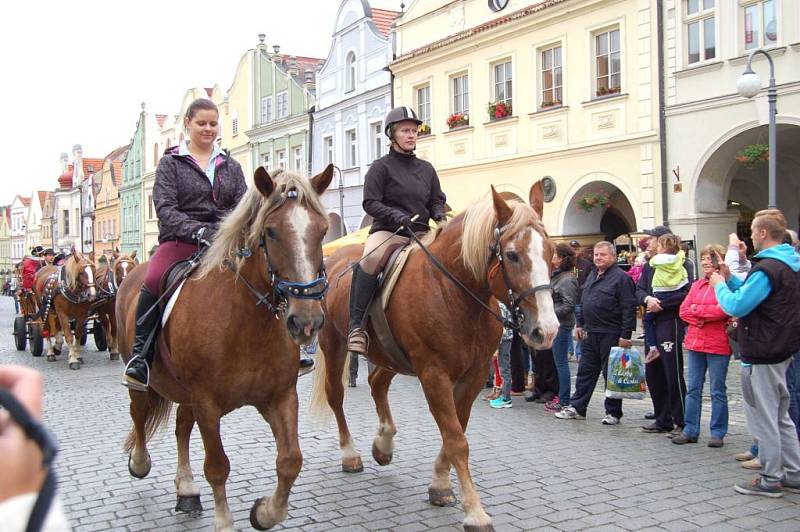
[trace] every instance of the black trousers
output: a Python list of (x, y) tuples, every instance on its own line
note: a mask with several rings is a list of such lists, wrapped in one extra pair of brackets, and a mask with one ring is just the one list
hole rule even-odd
[(551, 349), (545, 350), (534, 350), (534, 356), (535, 372), (536, 378), (532, 392), (534, 396), (550, 400), (553, 396), (558, 395), (558, 389), (559, 383), (554, 361), (553, 354)]
[[(575, 389), (569, 404), (574, 407), (579, 414), (585, 415), (588, 405), (597, 383), (600, 373), (607, 380), (608, 359), (611, 348), (619, 344), (619, 334), (589, 333), (583, 339), (579, 364), (576, 379)], [(605, 414), (610, 414), (618, 418), (622, 418), (622, 400), (605, 397)]]
[[(646, 365), (646, 378), (653, 404), (656, 424), (664, 428), (683, 427), (684, 421), (686, 386), (684, 375), (684, 364), (682, 346), (684, 331), (684, 323), (676, 316), (667, 316), (655, 319), (655, 335), (660, 356), (655, 360)], [(646, 346), (647, 351), (651, 346)]]

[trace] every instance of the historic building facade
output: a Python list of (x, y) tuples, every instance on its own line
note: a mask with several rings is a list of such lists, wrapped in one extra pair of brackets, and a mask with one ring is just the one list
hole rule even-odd
[(145, 134), (146, 126), (146, 113), (143, 103), (134, 133), (130, 142), (130, 147), (123, 162), (123, 168), (122, 183), (119, 189), (120, 199), (121, 223), (120, 246), (121, 252), (130, 253), (136, 250), (141, 257), (147, 256), (143, 251), (143, 222), (142, 213), (143, 203), (142, 199), (143, 195), (142, 178), (144, 171), (143, 167), (148, 138)]
[(5, 282), (13, 270), (13, 264), (11, 258), (11, 219), (9, 206), (0, 206), (0, 276), (1, 274), (0, 282)]
[(110, 257), (119, 246), (120, 227), (119, 188), (122, 182), (122, 172), (124, 160), (129, 147), (124, 145), (110, 153), (103, 161), (102, 169), (96, 179), (99, 183), (99, 188), (95, 198), (94, 221), (95, 257), (98, 261), (101, 256)]
[(45, 248), (54, 248), (53, 241), (54, 209), (55, 206), (54, 191), (47, 191), (46, 194), (42, 210), (41, 229), (41, 245)]
[(35, 246), (42, 245), (42, 237), (43, 211), (48, 193), (45, 191), (34, 191), (31, 193), (30, 202), (26, 217), (25, 226), (25, 238), (24, 249), (29, 250)]
[(451, 206), (458, 211), (488, 192), (490, 183), (526, 199), (531, 184), (547, 175), (553, 181), (552, 200), (545, 205), (544, 222), (552, 235), (612, 238), (656, 225), (664, 218), (658, 182), (660, 162), (658, 91), (657, 13), (655, 0), (568, 0), (488, 2), (481, 0), (450, 1), (416, 0), (396, 22), (396, 58), (393, 62), (395, 104), (412, 105), (425, 123), (425, 134), (419, 137), (417, 154), (435, 165)]
[(31, 200), (31, 198), (17, 195), (14, 199), (9, 207), (11, 233), (10, 234), (10, 261), (15, 265), (24, 258), (30, 249), (25, 249), (26, 225), (27, 215)]
[(220, 143), (222, 148), (228, 150), (230, 154), (241, 166), (248, 185), (252, 185), (252, 180), (255, 168), (253, 161), (253, 150), (247, 132), (251, 130), (255, 122), (256, 105), (253, 93), (254, 87), (254, 77), (253, 73), (257, 49), (250, 49), (242, 55), (237, 66), (232, 83), (227, 91), (215, 90), (213, 94), (213, 100), (218, 106), (220, 113)]
[(392, 58), (390, 26), (399, 13), (371, 8), (367, 0), (342, 0), (334, 24), (331, 47), (324, 65), (317, 75), (317, 100), (313, 116), (312, 173), (320, 171), (330, 162), (341, 170), (322, 200), (329, 213), (330, 225), (326, 242), (371, 223), (361, 207), (363, 192), (364, 177), (371, 163), (386, 153), (388, 143), (383, 131), (383, 120), (391, 105), (390, 83), (391, 76), (386, 67)]
[(62, 172), (58, 179), (58, 188), (54, 191), (53, 202), (53, 244), (56, 251), (68, 252), (74, 249), (82, 250), (84, 220), (83, 215), (82, 191), (88, 182), (86, 178), (102, 167), (102, 159), (96, 158), (84, 158), (81, 145), (77, 144), (73, 146), (72, 163), (67, 153), (61, 154)]
[(777, 206), (786, 214), (791, 228), (797, 230), (800, 216), (800, 65), (800, 3), (775, 0), (664, 0), (665, 35), (667, 172), (665, 176), (671, 226), (687, 239), (696, 238), (699, 246), (709, 243), (727, 243), (727, 234), (738, 231), (741, 238), (749, 237), (749, 225), (755, 211), (766, 208), (768, 201), (768, 165), (765, 159), (747, 160), (743, 150), (762, 150), (767, 146), (769, 117), (766, 88), (770, 73), (766, 58), (756, 54), (752, 67), (762, 79), (764, 88), (752, 101), (737, 94), (737, 80), (745, 69), (749, 52), (759, 48), (767, 49), (774, 61), (777, 90)]

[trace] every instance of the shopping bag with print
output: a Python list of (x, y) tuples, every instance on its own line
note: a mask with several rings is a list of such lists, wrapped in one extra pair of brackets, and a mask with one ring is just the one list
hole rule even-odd
[(640, 352), (635, 347), (625, 348), (616, 346), (611, 349), (608, 362), (608, 377), (605, 395), (610, 398), (627, 399), (643, 399), (646, 394), (645, 367), (644, 360)]

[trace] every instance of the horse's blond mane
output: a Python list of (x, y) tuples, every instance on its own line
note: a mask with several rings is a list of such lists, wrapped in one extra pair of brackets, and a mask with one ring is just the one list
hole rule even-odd
[(81, 270), (81, 261), (78, 260), (75, 254), (71, 254), (64, 262), (63, 266), (65, 273), (66, 284), (69, 289), (74, 291), (78, 289), (78, 281)]
[(308, 178), (291, 170), (278, 169), (269, 174), (276, 186), (269, 198), (265, 198), (256, 187), (250, 187), (234, 210), (222, 221), (211, 246), (205, 254), (199, 276), (203, 277), (212, 271), (223, 269), (227, 260), (239, 267), (243, 259), (237, 252), (243, 248), (250, 248), (254, 253), (258, 245), (261, 232), (264, 228), (266, 217), (286, 201), (288, 191), (296, 191), (298, 203), (305, 203), (327, 221), (328, 217), (317, 193)]
[[(483, 199), (467, 208), (464, 214), (464, 221), (460, 257), (469, 271), (478, 279), (484, 278), (487, 273), (491, 251), (490, 247), (494, 242), (494, 231), (497, 225), (497, 220), (491, 195), (487, 195)], [(524, 202), (515, 200), (506, 200), (507, 204), (512, 208), (512, 216), (503, 228), (503, 233), (515, 233), (527, 226), (532, 225), (544, 235), (544, 227), (534, 210)]]

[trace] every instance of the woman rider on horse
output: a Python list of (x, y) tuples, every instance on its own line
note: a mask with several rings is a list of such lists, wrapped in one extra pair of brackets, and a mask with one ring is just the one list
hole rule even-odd
[(188, 134), (189, 140), (166, 150), (158, 164), (153, 199), (159, 221), (159, 246), (149, 262), (145, 280), (140, 293), (136, 311), (136, 325), (132, 356), (125, 370), (123, 385), (138, 390), (146, 390), (149, 384), (149, 373), (155, 350), (155, 339), (149, 337), (158, 325), (161, 317), (160, 308), (150, 310), (157, 302), (162, 276), (176, 262), (187, 259), (198, 250), (198, 242), (211, 240), (223, 217), (235, 207), (247, 189), (241, 166), (225, 151), (215, 143), (219, 132), (219, 114), (216, 105), (208, 99), (198, 99), (190, 104), (184, 119), (184, 127)]
[(370, 231), (360, 263), (354, 267), (349, 306), (349, 317), (348, 352), (352, 355), (365, 355), (368, 349), (368, 337), (365, 326), (365, 315), (377, 287), (378, 266), (387, 247), (396, 243), (407, 244), (410, 239), (404, 231), (427, 231), (429, 218), (439, 223), (445, 220), (444, 208), (446, 197), (441, 189), (438, 177), (432, 165), (426, 161), (417, 158), (414, 153), (419, 127), (422, 123), (410, 107), (397, 107), (389, 112), (385, 119), (385, 133), (392, 143), (388, 154), (373, 162), (365, 177), (363, 208), (373, 219)]

